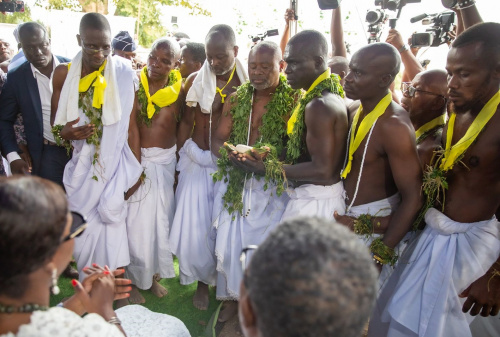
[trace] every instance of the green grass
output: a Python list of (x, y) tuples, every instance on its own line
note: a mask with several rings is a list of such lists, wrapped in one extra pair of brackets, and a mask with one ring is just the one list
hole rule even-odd
[[(196, 283), (186, 286), (181, 285), (178, 276), (171, 279), (163, 279), (159, 282), (168, 289), (168, 294), (162, 298), (158, 298), (148, 291), (140, 291), (146, 300), (144, 306), (153, 311), (167, 314), (179, 318), (186, 326), (192, 337), (200, 337), (204, 336), (205, 329), (212, 315), (216, 310), (220, 302), (216, 301), (215, 296), (215, 288), (210, 287), (210, 305), (207, 311), (203, 311), (197, 310), (192, 304), (192, 298), (196, 289)], [(71, 296), (74, 293), (70, 278), (61, 277), (58, 284), (61, 290), (60, 294), (51, 298), (51, 306), (54, 306), (64, 298)], [(179, 274), (178, 263), (177, 259), (174, 259), (174, 265), (177, 275)]]

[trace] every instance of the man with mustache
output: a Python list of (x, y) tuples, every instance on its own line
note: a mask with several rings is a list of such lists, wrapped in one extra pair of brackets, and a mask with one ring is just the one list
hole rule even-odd
[[(434, 171), (437, 179), (423, 179), (428, 192), (439, 188), (440, 195), (428, 194), (437, 201), (425, 214), (426, 227), (413, 248), (403, 259), (383, 290), (371, 318), (369, 336), (471, 336), (469, 324), (479, 312), (484, 317), (497, 315), (500, 309), (500, 279), (499, 275), (500, 253), (500, 224), (495, 216), (500, 207), (500, 136), (498, 132), (500, 125), (499, 105), (500, 101), (500, 23), (482, 23), (473, 26), (462, 33), (453, 43), (447, 57), (448, 95), (451, 105), (451, 116), (443, 131), (442, 145), (444, 149)], [(443, 180), (447, 187), (443, 189)]]
[(170, 232), (170, 241), (172, 252), (179, 258), (180, 282), (186, 285), (198, 281), (198, 287), (193, 299), (193, 305), (200, 310), (207, 310), (209, 302), (208, 285), (216, 285), (215, 233), (212, 224), (212, 213), (214, 194), (214, 184), (212, 175), (216, 170), (216, 160), (211, 156), (212, 136), (222, 112), (223, 104), (229, 94), (235, 91), (235, 87), (246, 81), (247, 77), (245, 68), (237, 58), (238, 50), (234, 32), (230, 26), (221, 24), (211, 28), (205, 39), (206, 61), (200, 70), (190, 75), (185, 83), (186, 105), (179, 125), (177, 146), (180, 150), (177, 168), (179, 172), (179, 181), (176, 191), (176, 212)]

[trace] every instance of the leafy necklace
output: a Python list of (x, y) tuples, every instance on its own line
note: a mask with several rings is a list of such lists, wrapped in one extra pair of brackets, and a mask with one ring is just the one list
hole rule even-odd
[[(267, 146), (271, 149), (264, 161), (266, 169), (264, 191), (268, 188), (270, 183), (276, 186), (276, 194), (280, 195), (285, 191), (286, 178), (279, 157), (283, 152), (286, 142), (286, 124), (290, 113), (293, 109), (298, 96), (298, 91), (292, 89), (287, 83), (284, 75), (280, 75), (280, 81), (269, 103), (265, 106), (266, 112), (262, 118), (262, 124), (259, 128), (260, 139), (253, 147)], [(213, 174), (214, 181), (223, 181), (228, 184), (226, 192), (223, 197), (224, 206), (230, 214), (236, 211), (241, 213), (243, 209), (243, 203), (242, 196), (244, 189), (242, 182), (246, 180), (246, 173), (231, 164), (225, 148), (220, 148), (221, 158), (217, 160), (218, 171)], [(237, 89), (235, 96), (231, 98), (232, 107), (230, 111), (233, 122), (233, 126), (229, 140), (233, 144), (247, 144), (251, 126), (249, 122), (251, 117), (254, 89), (248, 81)], [(260, 179), (259, 174), (255, 178)]]
[(161, 108), (168, 106), (176, 102), (179, 95), (182, 83), (182, 78), (178, 70), (174, 70), (170, 71), (168, 80), (165, 86), (157, 91), (154, 95), (149, 95), (149, 85), (147, 77), (147, 67), (144, 67), (141, 73), (141, 80), (139, 84), (138, 96), (138, 100), (141, 106), (141, 109), (137, 118), (150, 128), (152, 122), (152, 118), (159, 112)]
[(293, 121), (288, 123), (288, 131), (289, 139), (287, 145), (286, 162), (289, 164), (296, 164), (299, 157), (306, 152), (305, 131), (306, 133), (305, 116), (305, 106), (315, 98), (322, 96), (322, 92), (326, 90), (339, 96), (344, 97), (344, 92), (339, 80), (339, 76), (335, 74), (330, 74), (330, 68), (317, 79), (325, 78), (315, 85), (315, 82), (300, 100), (298, 105), (291, 118)]
[(440, 129), (442, 129), (446, 122), (446, 114), (442, 114), (444, 115), (439, 116), (420, 127), (415, 133), (417, 146), (420, 143), (424, 140), (430, 135), (432, 134), (436, 134)]

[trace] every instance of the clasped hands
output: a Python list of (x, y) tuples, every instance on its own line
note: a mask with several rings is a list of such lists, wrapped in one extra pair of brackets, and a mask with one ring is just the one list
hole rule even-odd
[(246, 172), (255, 173), (259, 174), (264, 175), (266, 170), (263, 160), (264, 160), (268, 153), (268, 152), (261, 153), (255, 149), (251, 149), (245, 153), (240, 153), (236, 151), (227, 150), (229, 159), (234, 166)]

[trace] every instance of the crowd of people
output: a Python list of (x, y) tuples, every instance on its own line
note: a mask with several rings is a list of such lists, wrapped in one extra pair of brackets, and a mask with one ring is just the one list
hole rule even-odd
[[(71, 59), (52, 54), (47, 29), (37, 22), (22, 23), (15, 32), (21, 56), (3, 52), (0, 101), (0, 149), (12, 177), (0, 178), (0, 336), (53, 335), (53, 326), (63, 326), (58, 335), (89, 335), (190, 336), (184, 324), (174, 317), (155, 313), (137, 305), (146, 302), (139, 289), (164, 297), (169, 291), (158, 281), (175, 277), (174, 256), (178, 259), (180, 284), (198, 284), (191, 303), (199, 310), (209, 309), (209, 286), (215, 286), (217, 299), (224, 302), (214, 319), (223, 324), (238, 315), (244, 336), (362, 336), (377, 337), (430, 336), (497, 336), (500, 332), (500, 224), (494, 214), (500, 215), (500, 139), (496, 128), (500, 118), (500, 23), (483, 23), (473, 1), (458, 2), (456, 38), (451, 42), (445, 69), (426, 70), (416, 57), (418, 50), (407, 45), (398, 31), (392, 28), (386, 41), (365, 45), (348, 58), (343, 32), (340, 7), (332, 11), (331, 50), (323, 33), (310, 29), (289, 36), (292, 9), (285, 13), (286, 26), (280, 45), (265, 40), (254, 44), (247, 58), (240, 55), (233, 28), (221, 23), (210, 28), (203, 43), (192, 42), (184, 35), (155, 40), (145, 63), (137, 59), (135, 42), (127, 31), (112, 37), (108, 20), (101, 14), (87, 13), (81, 19), (77, 41), (82, 50)], [(75, 295), (49, 310), (50, 291), (58, 293), (57, 279), (63, 271), (73, 276)], [(402, 77), (401, 98), (394, 84)], [(78, 272), (66, 267), (74, 257)]]

